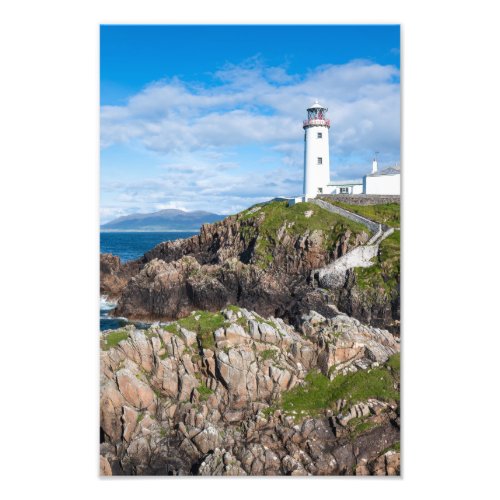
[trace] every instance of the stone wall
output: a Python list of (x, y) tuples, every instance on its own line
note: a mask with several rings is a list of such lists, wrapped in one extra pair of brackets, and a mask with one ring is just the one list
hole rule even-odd
[[(327, 202), (316, 198), (317, 199), (308, 199), (309, 202), (317, 205), (326, 210), (330, 212), (335, 213), (355, 222), (361, 223), (365, 226), (374, 234), (376, 233), (381, 229), (381, 225), (365, 218), (359, 215), (353, 213), (331, 204)], [(386, 229), (385, 228), (382, 224), (382, 229)]]
[(354, 195), (343, 195), (339, 194), (333, 195), (327, 195), (325, 194), (318, 197), (324, 200), (328, 200), (355, 205), (371, 205), (391, 203), (400, 203), (400, 195), (368, 195), (364, 194)]

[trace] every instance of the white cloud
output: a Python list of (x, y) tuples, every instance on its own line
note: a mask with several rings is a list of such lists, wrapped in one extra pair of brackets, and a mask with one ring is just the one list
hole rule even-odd
[[(379, 130), (386, 138), (384, 142), (391, 144), (395, 154), (399, 154), (399, 71), (393, 66), (385, 66), (365, 61), (355, 61), (348, 64), (320, 66), (299, 79), (296, 75), (290, 75), (282, 68), (263, 68), (258, 64), (226, 67), (214, 74), (214, 86), (193, 86), (176, 79), (154, 83), (129, 99), (126, 106), (103, 106), (101, 112), (102, 143), (104, 147), (137, 139), (148, 149), (167, 152), (173, 150), (196, 151), (210, 146), (219, 147), (258, 143), (273, 144), (294, 140), (301, 135), (300, 121), (305, 113), (305, 107), (316, 97), (329, 106), (332, 122), (332, 141), (334, 145), (345, 137), (347, 130), (352, 130), (350, 147), (373, 149), (372, 130)], [(366, 123), (371, 123), (371, 128), (367, 130)]]
[[(103, 148), (119, 144), (140, 146), (163, 159), (163, 176), (125, 184), (117, 180), (103, 185), (103, 190), (122, 203), (128, 214), (133, 208), (142, 207), (144, 211), (169, 206), (178, 206), (230, 213), (262, 199), (281, 194), (294, 194), (300, 191), (302, 180), (303, 144), (301, 122), (305, 115), (305, 108), (316, 98), (329, 107), (332, 177), (339, 179), (358, 177), (370, 168), (369, 163), (374, 152), (381, 151), (380, 158), (389, 163), (399, 161), (400, 149), (400, 90), (398, 69), (390, 65), (381, 65), (368, 61), (355, 61), (342, 65), (326, 65), (315, 68), (304, 75), (292, 75), (283, 67), (265, 67), (256, 57), (239, 65), (227, 65), (213, 74), (211, 84), (195, 84), (175, 78), (153, 83), (129, 99), (125, 106), (102, 106), (101, 111), (101, 143)], [(248, 169), (241, 148), (260, 150), (260, 163), (269, 162), (269, 171), (263, 179)], [(111, 206), (105, 210), (106, 218), (114, 210)]]
[(302, 182), (301, 174), (283, 167), (271, 168), (264, 177), (257, 175), (252, 171), (242, 169), (236, 162), (219, 162), (214, 164), (209, 160), (194, 153), (182, 155), (182, 161), (163, 165), (161, 174), (154, 178), (145, 178), (139, 181), (123, 181), (101, 182), (101, 192), (108, 198), (110, 194), (116, 202), (112, 207), (101, 210), (101, 222), (107, 222), (117, 216), (137, 212), (151, 212), (165, 208), (177, 208), (185, 210), (204, 210), (224, 214), (234, 213), (248, 206), (271, 198), (275, 196), (300, 191)]

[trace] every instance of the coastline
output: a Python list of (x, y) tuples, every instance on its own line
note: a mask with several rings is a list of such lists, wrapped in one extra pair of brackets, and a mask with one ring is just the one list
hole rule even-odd
[(168, 233), (185, 232), (197, 233), (201, 230), (199, 229), (159, 229), (155, 230), (143, 229), (108, 229), (100, 228), (100, 233)]

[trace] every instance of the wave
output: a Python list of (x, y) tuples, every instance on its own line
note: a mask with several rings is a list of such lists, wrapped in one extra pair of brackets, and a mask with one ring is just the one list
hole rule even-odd
[(103, 311), (110, 311), (116, 308), (117, 304), (116, 302), (111, 302), (106, 295), (102, 295), (100, 298), (100, 310)]

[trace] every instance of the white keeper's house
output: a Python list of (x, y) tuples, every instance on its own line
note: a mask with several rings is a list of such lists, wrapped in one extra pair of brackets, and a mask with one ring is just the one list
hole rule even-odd
[(328, 108), (324, 107), (317, 101), (307, 109), (307, 119), (303, 121), (304, 135), (304, 176), (303, 195), (295, 198), (295, 202), (304, 201), (308, 198), (313, 198), (320, 194), (365, 194), (400, 195), (400, 169), (398, 165), (379, 170), (377, 159), (373, 160), (371, 172), (363, 177), (363, 179), (343, 181), (330, 180), (329, 137), (330, 121), (327, 117)]

